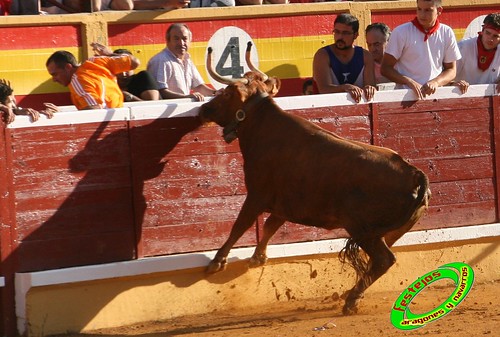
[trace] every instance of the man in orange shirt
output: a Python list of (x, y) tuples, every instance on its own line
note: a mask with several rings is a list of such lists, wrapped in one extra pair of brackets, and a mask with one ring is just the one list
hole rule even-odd
[(124, 101), (122, 92), (117, 83), (116, 74), (130, 71), (138, 67), (140, 63), (138, 59), (131, 55), (125, 54), (115, 54), (107, 47), (97, 43), (92, 43), (91, 45), (97, 55), (79, 65), (78, 64), (74, 55), (67, 51), (58, 51), (52, 54), (48, 59), (46, 63), (46, 67), (54, 82), (58, 83), (69, 88), (72, 102), (79, 110), (96, 109), (102, 109), (122, 107)]

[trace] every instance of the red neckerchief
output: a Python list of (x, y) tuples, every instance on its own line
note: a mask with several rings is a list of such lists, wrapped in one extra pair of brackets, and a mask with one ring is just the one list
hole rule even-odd
[(436, 32), (440, 26), (439, 19), (436, 19), (436, 21), (435, 25), (428, 30), (425, 30), (425, 29), (420, 23), (417, 18), (416, 16), (411, 22), (412, 22), (415, 27), (425, 35), (424, 38), (424, 43), (429, 37), (429, 36)]
[(479, 68), (483, 71), (487, 70), (491, 64), (494, 58), (497, 48), (497, 47), (489, 51), (485, 49), (482, 43), (482, 32), (480, 32), (479, 31), (477, 40), (478, 58), (477, 63)]

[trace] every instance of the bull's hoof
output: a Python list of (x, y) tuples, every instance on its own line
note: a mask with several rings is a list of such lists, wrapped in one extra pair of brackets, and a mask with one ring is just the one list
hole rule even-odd
[(226, 269), (227, 262), (225, 258), (223, 259), (217, 260), (215, 259), (210, 262), (205, 271), (208, 274), (213, 274), (222, 271)]
[(267, 261), (267, 256), (264, 254), (257, 254), (259, 255), (254, 255), (250, 258), (249, 263), (249, 267), (253, 268), (258, 267), (264, 265)]
[(357, 314), (358, 310), (357, 303), (352, 304), (348, 304), (347, 301), (344, 306), (342, 311), (343, 315), (348, 316), (354, 315)]
[(351, 290), (348, 294), (342, 311), (344, 315), (348, 316), (349, 315), (353, 315), (357, 313), (358, 311), (358, 305), (363, 295), (361, 294), (356, 293)]

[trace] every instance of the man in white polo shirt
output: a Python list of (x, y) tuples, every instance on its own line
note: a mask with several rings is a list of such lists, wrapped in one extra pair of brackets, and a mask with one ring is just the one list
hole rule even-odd
[(426, 96), (434, 93), (438, 87), (446, 85), (456, 77), (456, 61), (461, 57), (453, 30), (448, 26), (440, 23), (438, 17), (443, 11), (441, 0), (417, 0), (417, 16), (410, 22), (400, 25), (393, 30), (382, 61), (381, 74), (390, 80), (397, 83), (396, 89), (401, 88), (408, 88), (414, 91), (419, 100)]
[(148, 72), (156, 79), (160, 93), (163, 99), (186, 98), (193, 98), (197, 101), (203, 101), (205, 96), (210, 96), (215, 95), (215, 90), (205, 85), (202, 77), (192, 61), (188, 52), (192, 37), (192, 34), (187, 25), (179, 23), (174, 23), (167, 29), (166, 38), (167, 45), (164, 49), (149, 60), (147, 67)]

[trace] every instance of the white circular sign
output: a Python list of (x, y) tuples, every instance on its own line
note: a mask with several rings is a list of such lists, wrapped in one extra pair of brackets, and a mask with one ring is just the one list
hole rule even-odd
[[(208, 42), (207, 46), (212, 48), (212, 64), (215, 71), (223, 77), (232, 78), (242, 78), (244, 73), (250, 70), (245, 60), (245, 55), (248, 41), (252, 43), (250, 59), (254, 66), (258, 68), (258, 55), (256, 47), (251, 38), (244, 30), (234, 26), (228, 26), (217, 30)], [(211, 84), (217, 89), (223, 88), (227, 85), (218, 82), (213, 79), (207, 71), (207, 74)], [(208, 53), (208, 48), (205, 52), (205, 60)]]
[(470, 38), (478, 36), (478, 32), (481, 32), (484, 19), (485, 19), (486, 15), (482, 15), (477, 17), (470, 22), (465, 31), (463, 38), (464, 39)]

